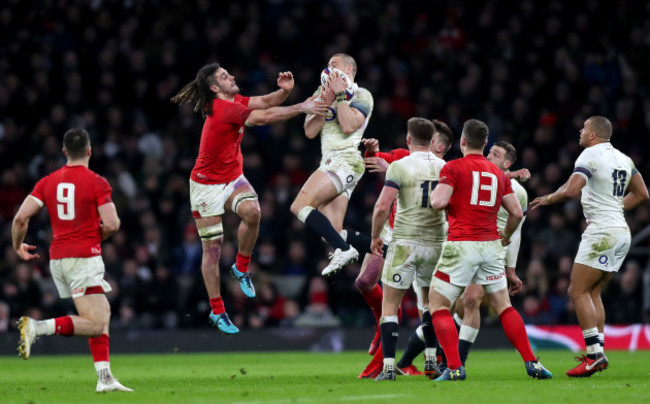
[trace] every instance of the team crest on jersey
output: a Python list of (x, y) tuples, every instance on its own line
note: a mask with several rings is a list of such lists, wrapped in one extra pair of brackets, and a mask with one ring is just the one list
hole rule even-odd
[(244, 126), (241, 126), (238, 132), (239, 134), (243, 134), (244, 130)]

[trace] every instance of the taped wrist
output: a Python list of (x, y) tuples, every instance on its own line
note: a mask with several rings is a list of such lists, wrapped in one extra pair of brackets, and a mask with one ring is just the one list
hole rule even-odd
[(347, 95), (345, 91), (342, 91), (335, 93), (336, 98), (336, 102), (348, 101), (347, 100)]

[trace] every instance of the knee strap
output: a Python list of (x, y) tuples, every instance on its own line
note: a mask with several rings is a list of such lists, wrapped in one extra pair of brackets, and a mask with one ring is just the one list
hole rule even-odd
[(207, 241), (217, 239), (223, 236), (223, 223), (218, 223), (218, 224), (210, 226), (203, 227), (198, 229), (198, 233), (200, 237), (203, 241)]
[(257, 194), (253, 192), (242, 192), (242, 193), (235, 195), (232, 202), (233, 212), (237, 213), (240, 204), (243, 202), (251, 200), (257, 200), (258, 198)]

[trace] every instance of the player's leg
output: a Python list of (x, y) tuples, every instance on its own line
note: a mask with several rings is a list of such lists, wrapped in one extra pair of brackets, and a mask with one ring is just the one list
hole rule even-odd
[[(342, 228), (349, 201), (349, 197), (351, 190), (344, 192), (336, 196), (331, 200), (320, 207), (319, 210), (329, 221), (336, 230), (340, 233)], [(351, 247), (345, 251), (339, 250), (334, 252), (331, 263), (323, 270), (323, 275), (331, 274), (339, 270), (346, 264), (357, 259), (359, 254), (352, 244), (348, 243)]]
[(406, 290), (402, 289), (397, 289), (384, 283), (384, 291), (382, 305), (382, 316), (380, 320), (380, 325), (384, 368), (376, 380), (380, 381), (385, 380), (395, 380), (395, 363), (396, 345), (398, 337), (398, 331), (399, 327), (398, 320), (398, 310)]
[(600, 290), (613, 276), (614, 272), (605, 272), (577, 262), (573, 266), (569, 288), (569, 294), (574, 304), (579, 323), (581, 327), (587, 350), (586, 356), (581, 358), (581, 364), (566, 372), (569, 377), (587, 377), (596, 372), (608, 368), (608, 362), (599, 338), (599, 327), (601, 320), (604, 325), (604, 310), (599, 292), (596, 301), (592, 295), (596, 290)]
[(369, 354), (373, 356), (379, 347), (380, 339), (380, 332), (379, 321), (381, 316), (383, 292), (378, 283), (384, 262), (383, 258), (370, 254), (365, 254), (362, 264), (360, 272), (355, 281), (355, 285), (368, 305), (371, 309), (376, 319), (376, 331), (369, 349)]
[(89, 336), (89, 345), (98, 379), (96, 390), (98, 392), (123, 391), (131, 392), (133, 390), (122, 385), (112, 374), (110, 366), (110, 341), (109, 337), (110, 311), (110, 304), (103, 293), (89, 294), (80, 297), (74, 298), (74, 303), (79, 316), (73, 316), (73, 321), (75, 329), (75, 335), (80, 335)]
[(465, 289), (463, 297), (459, 300), (459, 304), (462, 301), (463, 312), (461, 317), (462, 321), (459, 333), (459, 353), (461, 361), (464, 366), (471, 347), (475, 341), (479, 331), (481, 318), (480, 317), (480, 308), (481, 302), (484, 296), (483, 286), (472, 283)]
[(596, 310), (596, 314), (598, 333), (599, 342), (604, 352), (604, 337), (605, 311), (601, 295), (604, 287), (611, 279), (611, 277), (603, 277), (593, 290), (591, 294), (593, 303)]
[(430, 312), (435, 333), (447, 360), (447, 367), (443, 373), (436, 381), (459, 380), (465, 380), (465, 372), (459, 357), (458, 346), (458, 332), (450, 310), (453, 303), (463, 291), (463, 288), (451, 284), (446, 281), (440, 281), (436, 278), (433, 283), (429, 293), (429, 302)]
[[(396, 365), (397, 373), (411, 375), (419, 375), (423, 374), (413, 365), (413, 360), (421, 353), (425, 351), (425, 338), (422, 329), (423, 324), (420, 324), (411, 335), (407, 344), (407, 346)], [(417, 298), (418, 313), (421, 320), (424, 312), (428, 312), (428, 287), (425, 295), (423, 292), (423, 288), (417, 286), (415, 280), (412, 286)], [(426, 295), (427, 306), (424, 304)]]
[(239, 280), (240, 288), (245, 295), (250, 298), (255, 297), (255, 290), (248, 271), (248, 267), (251, 260), (251, 255), (258, 236), (261, 213), (257, 195), (252, 187), (245, 178), (241, 177), (235, 182), (233, 193), (226, 202), (225, 207), (239, 216), (241, 220), (237, 231), (238, 249), (236, 261), (230, 269), (232, 275)]
[(490, 306), (493, 310), (498, 315), (505, 333), (510, 342), (520, 354), (525, 363), (525, 367), (527, 372), (530, 377), (541, 379), (548, 379), (552, 378), (552, 373), (547, 370), (538, 360), (532, 350), (527, 334), (524, 323), (520, 315), (511, 305), (507, 285), (504, 278), (502, 278), (503, 282), (488, 284), (484, 285)]
[[(417, 295), (422, 297), (421, 307), (423, 308), (421, 330), (423, 335), (425, 346), (424, 352), (425, 356), (424, 374), (431, 379), (435, 379), (441, 375), (436, 356), (437, 346), (438, 343), (434, 329), (431, 315), (428, 310), (429, 304), (429, 296), (430, 288), (427, 286), (424, 287), (420, 286), (421, 293)], [(430, 275), (427, 279), (427, 283), (431, 283)]]

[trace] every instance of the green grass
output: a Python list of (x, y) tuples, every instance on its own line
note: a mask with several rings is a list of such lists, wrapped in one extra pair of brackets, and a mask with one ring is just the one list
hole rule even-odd
[[(564, 351), (543, 351), (539, 353), (545, 366), (555, 374), (554, 380), (533, 380), (528, 378), (519, 356), (513, 351), (476, 351), (470, 353), (466, 382), (434, 383), (423, 377), (399, 377), (396, 382), (379, 382), (356, 379), (371, 357), (362, 352), (330, 353), (270, 353), (115, 355), (111, 357), (114, 374), (126, 385), (134, 389), (134, 393), (95, 394), (94, 390), (96, 379), (90, 356), (58, 356), (34, 357), (26, 361), (11, 357), (0, 357), (0, 402), (5, 403), (237, 403), (368, 403), (397, 402), (484, 403), (551, 403), (555, 404), (584, 402), (593, 403), (637, 403), (650, 401), (650, 352), (608, 352), (610, 368), (587, 379), (569, 379), (563, 373), (574, 365), (572, 352)], [(418, 358), (416, 364), (422, 365), (422, 359)]]

